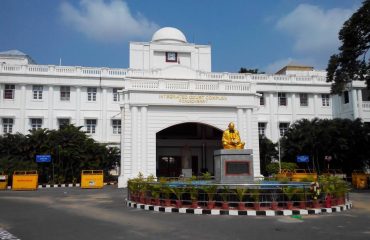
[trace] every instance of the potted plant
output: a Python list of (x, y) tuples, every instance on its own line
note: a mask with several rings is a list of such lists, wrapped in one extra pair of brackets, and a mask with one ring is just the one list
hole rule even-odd
[(143, 182), (144, 185), (145, 183), (146, 189), (146, 204), (152, 204), (152, 198), (154, 198), (153, 194), (153, 190), (155, 185), (155, 179), (154, 175), (150, 174)]
[(292, 201), (293, 198), (296, 193), (296, 188), (289, 186), (287, 187), (283, 187), (283, 192), (287, 198), (288, 201), (286, 202), (287, 208), (288, 209), (290, 210), (293, 209), (293, 205), (294, 203)]
[(324, 176), (323, 176), (319, 178), (320, 184), (321, 182), (322, 189), (325, 194), (325, 207), (327, 208), (331, 208), (332, 204), (332, 194), (335, 190), (335, 185), (334, 183), (335, 179), (333, 177), (329, 176), (330, 177)]
[(151, 187), (151, 196), (153, 197), (154, 201), (154, 205), (160, 205), (160, 198), (159, 200), (160, 194), (160, 186), (157, 184), (153, 185)]
[(345, 204), (345, 196), (348, 191), (348, 187), (346, 182), (342, 180), (339, 179), (337, 183), (336, 183), (335, 195), (337, 199), (337, 203), (338, 205), (342, 205)]
[(230, 193), (230, 188), (227, 186), (223, 186), (223, 190), (221, 194), (221, 197), (223, 201), (222, 203), (222, 207), (220, 208), (224, 209), (228, 209), (229, 207), (228, 200), (228, 196)]
[(138, 201), (137, 194), (138, 196), (138, 185), (135, 180), (136, 179), (132, 179), (128, 180), (128, 187), (130, 195), (130, 200), (136, 202)]
[(250, 194), (250, 195), (254, 201), (253, 204), (255, 210), (260, 210), (260, 189), (258, 188), (253, 188), (249, 190)]
[(182, 206), (182, 202), (181, 198), (182, 200), (183, 188), (178, 186), (177, 187), (171, 188), (171, 192), (176, 196), (176, 206), (177, 208), (181, 208)]
[(278, 204), (277, 200), (278, 196), (277, 189), (273, 189), (271, 192), (271, 209), (273, 210), (277, 210), (278, 208)]
[(320, 184), (317, 182), (312, 182), (310, 188), (310, 190), (312, 198), (312, 207), (315, 208), (319, 208), (321, 207), (318, 199), (319, 199), (321, 192)]
[(198, 208), (198, 188), (196, 186), (192, 185), (193, 186), (188, 187), (189, 195), (190, 195), (191, 205), (192, 208)]
[(166, 183), (162, 183), (161, 186), (160, 190), (164, 199), (163, 204), (168, 207), (171, 206), (171, 198), (170, 200), (171, 194), (171, 189)]
[(306, 190), (303, 186), (302, 188), (300, 188), (296, 189), (296, 193), (299, 199), (299, 208), (301, 209), (305, 209), (306, 207), (307, 198), (311, 193), (307, 191)]
[(243, 201), (245, 194), (247, 190), (248, 189), (242, 188), (236, 188), (235, 190), (237, 197), (239, 201), (238, 208), (238, 210), (245, 210), (245, 203)]
[(207, 195), (208, 199), (207, 206), (208, 209), (213, 209), (215, 205), (214, 196), (216, 194), (217, 190), (217, 186), (215, 185), (207, 185), (202, 188)]

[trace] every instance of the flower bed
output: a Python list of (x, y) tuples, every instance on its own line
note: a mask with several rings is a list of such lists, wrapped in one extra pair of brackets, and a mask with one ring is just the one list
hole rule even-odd
[(330, 207), (344, 204), (348, 198), (347, 189), (347, 184), (343, 181), (333, 177), (323, 177), (317, 182), (312, 183), (308, 182), (290, 182), (286, 183), (261, 181), (261, 182), (242, 184), (217, 184), (210, 180), (206, 179), (196, 179), (194, 178), (182, 181), (161, 179), (157, 181), (154, 177), (143, 178), (141, 175), (128, 181), (128, 197), (130, 201), (138, 203), (160, 206), (181, 208), (182, 207), (190, 208), (215, 209), (226, 209), (248, 210), (248, 209), (261, 210), (271, 209), (271, 210), (320, 208), (325, 207)]

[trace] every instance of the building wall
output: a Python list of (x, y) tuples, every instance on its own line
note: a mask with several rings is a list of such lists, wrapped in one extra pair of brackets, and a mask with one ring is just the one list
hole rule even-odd
[[(152, 42), (148, 43), (132, 42), (130, 44), (130, 68), (133, 69), (147, 70), (156, 69), (163, 69), (177, 65), (189, 68), (194, 70), (199, 71), (211, 72), (211, 47), (208, 45), (183, 44), (171, 43), (165, 43), (167, 44)], [(166, 52), (177, 52), (178, 62), (166, 62)]]
[[(85, 126), (85, 119), (97, 119), (96, 133), (91, 135), (96, 140), (101, 142), (118, 144), (120, 140), (119, 134), (113, 134), (112, 125), (112, 119), (120, 119), (120, 111), (119, 102), (113, 102), (113, 88), (122, 88), (123, 84), (123, 79), (111, 80), (106, 80), (101, 85), (99, 79), (86, 79), (70, 78), (47, 76), (26, 76), (12, 75), (8, 76), (0, 75), (0, 118), (10, 118), (14, 119), (14, 125), (13, 132), (20, 132), (26, 134), (31, 127), (30, 118), (42, 118), (42, 128), (56, 129), (59, 127), (58, 123), (58, 119), (69, 119), (71, 123), (80, 126)], [(14, 99), (4, 99), (4, 90), (6, 84), (14, 84), (15, 88)], [(62, 101), (60, 95), (60, 86), (70, 86), (70, 101)], [(97, 87), (96, 101), (89, 102), (87, 99), (87, 87)], [(33, 99), (33, 85), (41, 85), (43, 88), (42, 95), (42, 99)], [(1, 126), (0, 134), (4, 132)]]

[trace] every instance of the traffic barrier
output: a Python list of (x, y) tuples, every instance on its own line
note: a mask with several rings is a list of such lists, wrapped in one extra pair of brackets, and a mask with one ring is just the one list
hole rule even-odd
[(0, 190), (6, 190), (8, 185), (8, 174), (7, 176), (4, 172), (0, 172)]
[(366, 189), (368, 186), (368, 174), (361, 172), (358, 171), (354, 171), (352, 174), (352, 184), (354, 188), (359, 189)]
[(306, 180), (313, 181), (317, 181), (317, 179), (318, 177), (316, 172), (309, 172), (308, 170), (304, 169), (295, 169), (292, 175), (292, 181), (298, 181), (296, 182), (304, 181), (308, 181)]
[(345, 173), (344, 174), (342, 170), (338, 169), (329, 169), (325, 170), (322, 174), (328, 176), (335, 176), (339, 178), (344, 179), (346, 178), (346, 174)]
[(86, 188), (84, 189), (93, 188), (103, 188), (104, 184), (103, 180), (104, 178), (103, 170), (83, 170), (81, 174), (81, 188)]
[(293, 174), (290, 170), (286, 169), (282, 169), (280, 173), (276, 174), (276, 178), (279, 180), (284, 180), (286, 179), (290, 181), (292, 177), (292, 173)]
[(38, 174), (36, 170), (32, 171), (15, 171), (13, 174), (12, 190), (36, 190), (38, 187)]

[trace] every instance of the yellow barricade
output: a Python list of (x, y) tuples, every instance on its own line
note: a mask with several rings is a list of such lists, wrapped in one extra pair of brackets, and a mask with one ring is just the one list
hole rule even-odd
[(308, 170), (304, 169), (295, 169), (293, 174), (292, 175), (292, 181), (300, 182), (301, 181), (317, 181), (318, 175), (317, 177), (317, 173), (313, 172), (309, 172)]
[(38, 175), (37, 171), (15, 171), (13, 174), (12, 190), (36, 190), (38, 187)]
[(0, 172), (0, 190), (6, 190), (8, 185), (8, 175), (4, 174), (4, 172)]
[(103, 188), (104, 184), (103, 180), (104, 178), (103, 170), (83, 170), (81, 174), (81, 188)]
[(364, 173), (358, 172), (353, 172), (352, 175), (352, 185), (357, 189), (364, 189), (368, 187), (368, 175)]
[(291, 171), (286, 169), (282, 169), (280, 173), (276, 174), (276, 178), (279, 180), (284, 180), (286, 179), (290, 181), (292, 176), (292, 172)]

